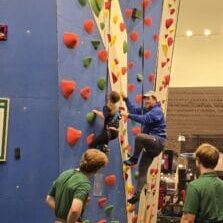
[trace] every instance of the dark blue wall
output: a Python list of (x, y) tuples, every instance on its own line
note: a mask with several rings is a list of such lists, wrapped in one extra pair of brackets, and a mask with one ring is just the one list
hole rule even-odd
[[(53, 214), (46, 206), (44, 200), (50, 185), (58, 173), (58, 119), (57, 96), (58, 92), (57, 49), (56, 24), (56, 5), (55, 1), (13, 0), (8, 1), (0, 0), (0, 23), (8, 24), (9, 28), (8, 42), (0, 42), (0, 97), (6, 97), (10, 98), (10, 112), (8, 138), (7, 162), (0, 164), (0, 210), (1, 222), (10, 223), (15, 221), (19, 223), (42, 222), (50, 222)], [(21, 150), (21, 160), (14, 160), (14, 149), (19, 146)]]

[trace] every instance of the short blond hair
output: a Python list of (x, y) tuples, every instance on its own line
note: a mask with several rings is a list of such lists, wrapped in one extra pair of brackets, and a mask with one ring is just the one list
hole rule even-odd
[(88, 149), (82, 156), (81, 160), (80, 161), (80, 170), (89, 173), (93, 173), (97, 172), (97, 171), (108, 163), (108, 159), (106, 155), (102, 152), (99, 150), (95, 149), (91, 148), (93, 149)]
[(207, 143), (203, 143), (205, 144), (200, 145), (197, 149), (195, 153), (195, 157), (198, 158), (199, 162), (206, 168), (209, 168), (214, 169), (217, 165), (219, 158), (219, 152), (217, 148)]

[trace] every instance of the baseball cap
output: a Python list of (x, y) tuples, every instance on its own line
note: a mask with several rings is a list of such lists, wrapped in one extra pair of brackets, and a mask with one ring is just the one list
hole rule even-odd
[(143, 94), (143, 98), (144, 98), (152, 96), (156, 98), (157, 101), (157, 96), (155, 91), (148, 91)]

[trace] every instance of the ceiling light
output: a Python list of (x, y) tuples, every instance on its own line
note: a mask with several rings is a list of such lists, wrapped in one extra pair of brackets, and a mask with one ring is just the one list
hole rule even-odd
[(205, 36), (209, 36), (211, 33), (212, 32), (208, 29), (204, 29), (204, 34)]
[(191, 30), (187, 30), (186, 32), (186, 36), (189, 37), (193, 36), (193, 32)]

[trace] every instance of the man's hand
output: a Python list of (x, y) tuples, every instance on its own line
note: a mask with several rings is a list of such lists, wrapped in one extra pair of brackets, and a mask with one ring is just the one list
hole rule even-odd
[(125, 112), (126, 111), (121, 111), (121, 116), (126, 117), (124, 118), (128, 118), (129, 113)]
[(188, 213), (184, 213), (181, 219), (181, 222), (179, 223), (194, 223), (195, 221), (195, 217), (197, 217), (193, 214)]

